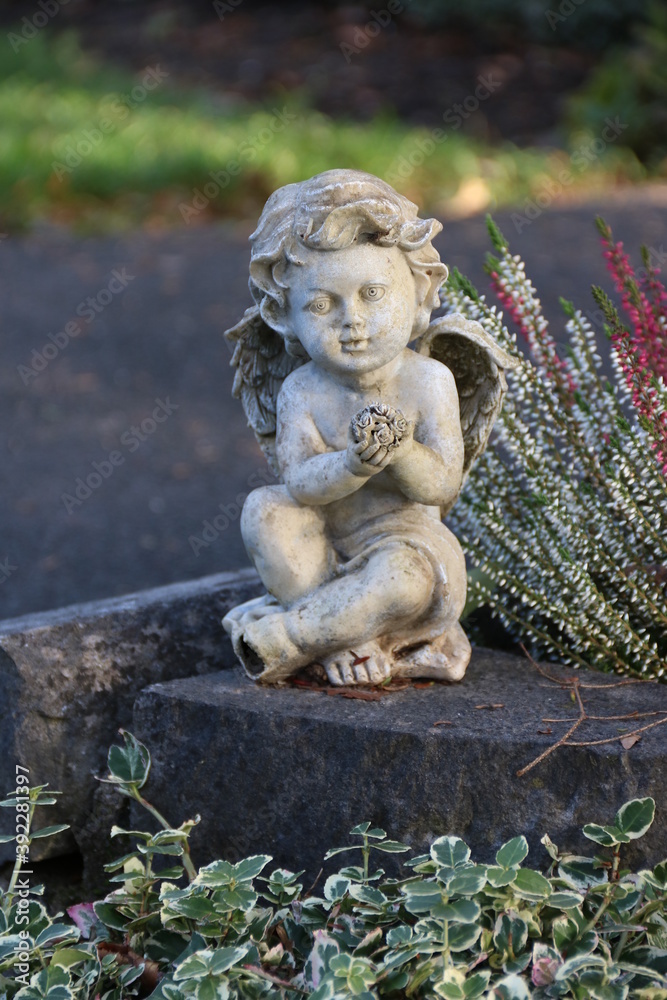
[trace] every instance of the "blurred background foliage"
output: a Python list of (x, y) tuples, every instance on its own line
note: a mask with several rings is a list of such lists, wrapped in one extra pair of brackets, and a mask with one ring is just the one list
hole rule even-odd
[[(365, 169), (385, 177), (427, 209), (448, 218), (525, 202), (543, 193), (564, 170), (573, 178), (558, 196), (577, 197), (609, 187), (666, 177), (667, 169), (667, 11), (663, 3), (631, 0), (468, 0), (465, 6), (445, 0), (404, 0), (389, 14), (385, 4), (287, 3), (273, 8), (255, 0), (216, 1), (121, 0), (95, 3), (90, 0), (23, 0), (0, 4), (0, 229), (17, 232), (43, 219), (85, 230), (104, 231), (139, 225), (170, 227), (224, 217), (252, 219), (274, 187), (337, 165)], [(621, 133), (608, 142), (600, 139), (608, 119), (623, 123)], [(148, 69), (157, 67), (158, 84), (150, 91), (141, 85)], [(474, 98), (483, 80), (494, 80), (491, 96)]]

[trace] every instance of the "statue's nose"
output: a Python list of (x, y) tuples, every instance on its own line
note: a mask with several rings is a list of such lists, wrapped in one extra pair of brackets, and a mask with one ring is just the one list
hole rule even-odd
[(357, 308), (356, 305), (349, 305), (346, 309), (342, 324), (343, 336), (341, 340), (346, 341), (363, 339), (363, 333), (364, 321)]

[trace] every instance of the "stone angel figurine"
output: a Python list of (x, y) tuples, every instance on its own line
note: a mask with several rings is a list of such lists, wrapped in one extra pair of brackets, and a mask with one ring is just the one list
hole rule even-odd
[(459, 622), (466, 595), (466, 566), (460, 544), (441, 520), (455, 502), (471, 465), (484, 449), (507, 387), (503, 371), (515, 363), (477, 323), (455, 314), (430, 322), (447, 271), (431, 241), (442, 225), (417, 217), (417, 207), (379, 178), (356, 170), (335, 169), (281, 188), (269, 198), (253, 236), (249, 286), (255, 303), (225, 336), (234, 346), (235, 394), (242, 401), (248, 420), (280, 484), (254, 489), (245, 503), (240, 524), (245, 545), (267, 593), (232, 610), (222, 622), (249, 677), (264, 683), (279, 683), (308, 665), (320, 664), (332, 685), (378, 684), (393, 676), (461, 680), (470, 659), (470, 644)]

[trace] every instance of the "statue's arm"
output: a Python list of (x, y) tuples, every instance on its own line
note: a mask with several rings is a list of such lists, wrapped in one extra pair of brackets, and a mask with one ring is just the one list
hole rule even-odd
[(455, 499), (461, 487), (464, 449), (459, 413), (459, 404), (455, 381), (449, 369), (437, 363), (429, 362), (429, 371), (424, 372), (419, 384), (420, 414), (413, 437), (402, 441), (388, 467), (389, 472), (407, 499), (430, 506), (447, 506)]
[(285, 383), (278, 397), (276, 452), (283, 480), (291, 496), (299, 502), (315, 506), (328, 504), (356, 492), (377, 469), (371, 466), (365, 468), (359, 463), (359, 474), (353, 473), (349, 467), (348, 450), (334, 451), (328, 450), (307, 408), (306, 398), (294, 384)]

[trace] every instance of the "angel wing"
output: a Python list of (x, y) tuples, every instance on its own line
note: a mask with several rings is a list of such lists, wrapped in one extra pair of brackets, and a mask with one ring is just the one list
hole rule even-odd
[(278, 394), (284, 380), (295, 369), (305, 363), (305, 359), (294, 357), (288, 354), (282, 337), (268, 326), (261, 317), (258, 306), (247, 308), (242, 318), (235, 326), (225, 331), (224, 337), (235, 347), (230, 364), (236, 369), (232, 392), (235, 398), (240, 398), (248, 421), (273, 473), (279, 475), (275, 451), (276, 417), (276, 406)]
[[(517, 366), (517, 361), (500, 347), (479, 323), (458, 314), (451, 314), (433, 321), (416, 344), (418, 353), (430, 356), (444, 364), (452, 371), (456, 382), (460, 403), (460, 417), (464, 443), (463, 483), (475, 461), (484, 451), (494, 423), (501, 410), (507, 387), (504, 371)], [(453, 506), (452, 502), (443, 515)]]

